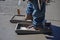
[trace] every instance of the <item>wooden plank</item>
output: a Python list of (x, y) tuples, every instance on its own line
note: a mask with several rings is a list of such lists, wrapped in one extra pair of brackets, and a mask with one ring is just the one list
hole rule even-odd
[(16, 29), (15, 27), (15, 32), (18, 34), (48, 34), (52, 33), (52, 30), (50, 29), (44, 29), (44, 28), (41, 30), (40, 31), (36, 30), (22, 30), (21, 27), (23, 27), (28, 24), (23, 25), (25, 24), (21, 25), (23, 24), (17, 24)]

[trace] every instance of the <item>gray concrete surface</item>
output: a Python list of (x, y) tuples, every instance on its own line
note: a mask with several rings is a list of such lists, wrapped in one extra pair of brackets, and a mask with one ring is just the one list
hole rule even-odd
[[(7, 0), (5, 1), (0, 1), (0, 40), (52, 40), (50, 39), (59, 40), (60, 38), (59, 34), (60, 36), (59, 32), (60, 33), (59, 29), (60, 31), (60, 7), (59, 3), (60, 5), (60, 0), (55, 0), (55, 3), (53, 2), (50, 3), (50, 5), (47, 5), (46, 12), (46, 18), (49, 22), (50, 20), (54, 26), (51, 28), (53, 28), (53, 32), (54, 36), (51, 37), (47, 35), (41, 34), (27, 35), (17, 35), (15, 32), (15, 30), (16, 24), (13, 24), (8, 21), (10, 20), (12, 16), (17, 14), (17, 11), (16, 11), (18, 7), (17, 8), (18, 0)], [(26, 3), (24, 3), (23, 5), (22, 3), (21, 10), (21, 14), (25, 14)], [(48, 37), (47, 38), (47, 36), (48, 36)]]

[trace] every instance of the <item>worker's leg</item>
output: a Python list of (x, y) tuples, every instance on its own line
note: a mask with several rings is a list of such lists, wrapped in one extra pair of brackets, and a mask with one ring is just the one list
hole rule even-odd
[(32, 20), (33, 18), (32, 19), (32, 15), (34, 8), (33, 10), (33, 5), (29, 0), (28, 2), (26, 11), (27, 15), (26, 20)]
[(41, 6), (41, 10), (39, 10), (38, 4), (38, 0), (33, 0), (32, 2), (34, 6), (34, 11), (32, 15), (33, 15), (33, 24), (35, 28), (40, 27), (38, 28), (43, 28), (43, 26), (42, 22), (44, 21), (45, 17), (45, 2), (43, 2)]
[(47, 2), (43, 1), (41, 7), (41, 13), (44, 17), (45, 16), (46, 8), (46, 3)]
[(34, 7), (34, 10), (32, 14), (33, 18), (33, 25), (28, 27), (34, 27), (35, 29), (38, 28), (43, 28), (43, 22), (45, 18), (45, 5), (46, 7), (45, 2), (46, 1), (42, 2), (41, 9), (39, 9), (38, 4), (38, 0), (33, 0), (31, 1)]

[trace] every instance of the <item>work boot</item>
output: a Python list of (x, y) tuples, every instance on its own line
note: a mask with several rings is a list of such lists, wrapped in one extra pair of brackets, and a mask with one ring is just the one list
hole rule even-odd
[(28, 14), (25, 20), (33, 20), (33, 18), (31, 14)]

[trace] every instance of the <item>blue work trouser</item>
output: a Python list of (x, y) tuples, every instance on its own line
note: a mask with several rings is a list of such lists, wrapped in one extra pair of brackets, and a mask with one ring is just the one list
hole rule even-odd
[(27, 5), (26, 13), (29, 15), (30, 14), (32, 14), (34, 10), (33, 5), (33, 4), (29, 1)]
[(33, 24), (35, 28), (38, 27), (43, 27), (43, 24), (42, 24), (45, 18), (45, 11), (46, 5), (45, 0), (43, 0), (41, 5), (41, 9), (39, 9), (38, 4), (38, 0), (32, 0), (32, 1), (28, 3), (27, 9), (26, 13), (27, 11), (27, 14), (32, 13), (33, 20)]

